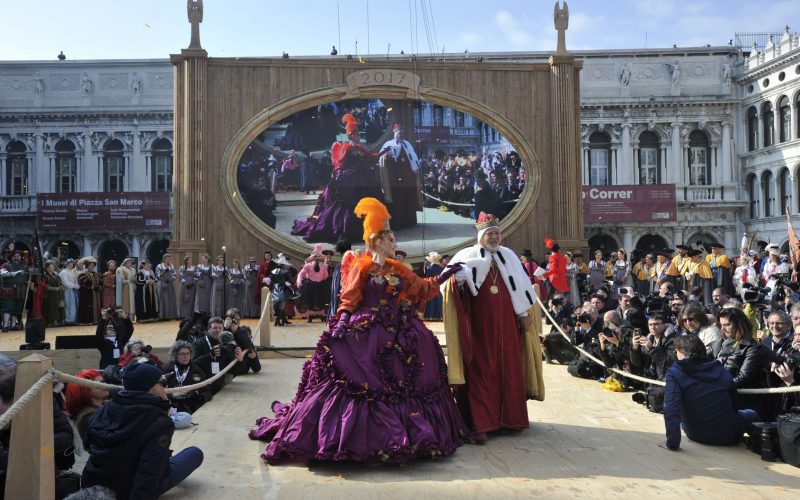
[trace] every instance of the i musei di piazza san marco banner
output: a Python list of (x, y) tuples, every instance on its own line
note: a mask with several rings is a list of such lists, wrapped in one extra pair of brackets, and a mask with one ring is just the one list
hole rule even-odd
[(102, 192), (93, 193), (38, 194), (37, 199), (37, 228), (42, 229), (58, 229), (62, 230), (91, 228), (96, 229), (165, 229), (169, 227), (169, 192), (136, 192), (114, 193)]
[(677, 213), (675, 184), (660, 184), (658, 185), (630, 185), (584, 186), (582, 195), (583, 205), (584, 223), (650, 222), (654, 223), (676, 221)]

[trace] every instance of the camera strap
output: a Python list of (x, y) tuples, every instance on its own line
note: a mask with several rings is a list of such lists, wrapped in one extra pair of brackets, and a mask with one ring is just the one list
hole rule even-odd
[(177, 364), (174, 368), (178, 385), (178, 386), (182, 386), (190, 371), (190, 367), (188, 366), (183, 374), (181, 374), (177, 366)]

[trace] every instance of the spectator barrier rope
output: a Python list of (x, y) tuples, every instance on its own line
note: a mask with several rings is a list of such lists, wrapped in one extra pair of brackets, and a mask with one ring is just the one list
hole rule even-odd
[[(460, 203), (448, 201), (445, 201), (431, 195), (423, 191), (420, 191), (423, 195), (436, 201), (448, 205), (467, 207), (474, 207), (476, 204)], [(509, 200), (501, 201), (501, 203), (518, 203), (519, 199)]]
[[(666, 382), (640, 376), (612, 367), (606, 367), (602, 360), (599, 359), (579, 346), (572, 344), (572, 339), (566, 334), (558, 323), (553, 317), (537, 295), (536, 300), (539, 306), (560, 334), (577, 350), (586, 358), (608, 370), (630, 379), (637, 380), (649, 384), (661, 386), (665, 386)], [(787, 386), (777, 388), (739, 389), (736, 391), (740, 394), (780, 394), (800, 392), (800, 386)]]
[[(76, 377), (51, 368), (35, 383), (4, 413), (0, 417), (0, 431), (8, 426), (22, 408), (36, 397), (41, 389), (54, 379), (58, 380), (65, 383), (72, 383), (89, 388), (104, 390), (122, 390), (122, 386), (89, 380)], [(219, 372), (210, 378), (196, 384), (165, 389), (166, 394), (179, 394), (196, 390), (211, 384), (223, 376), (234, 367), (237, 362), (235, 359)]]

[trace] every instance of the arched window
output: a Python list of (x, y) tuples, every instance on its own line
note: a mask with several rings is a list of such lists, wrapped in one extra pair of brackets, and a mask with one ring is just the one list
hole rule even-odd
[(708, 138), (705, 133), (699, 130), (693, 130), (689, 136), (689, 177), (691, 185), (706, 185), (711, 184), (710, 165), (710, 154)]
[(125, 172), (125, 159), (123, 155), (124, 147), (121, 141), (113, 139), (106, 143), (104, 150), (104, 190), (107, 192), (123, 192), (125, 188), (124, 184)]
[(660, 184), (659, 138), (652, 132), (646, 131), (639, 135), (639, 184)]
[(778, 215), (785, 213), (786, 209), (792, 210), (792, 188), (789, 169), (785, 167), (781, 172), (779, 177), (780, 195), (780, 204), (779, 208), (780, 212)]
[(747, 137), (748, 151), (754, 151), (758, 146), (758, 119), (756, 107), (750, 107), (747, 112)]
[(152, 190), (155, 192), (172, 192), (172, 147), (170, 143), (167, 139), (159, 139), (154, 142), (152, 146)]
[(791, 106), (788, 97), (784, 96), (779, 100), (778, 109), (780, 123), (779, 124), (779, 142), (785, 142), (791, 140)]
[(768, 102), (763, 105), (762, 112), (764, 147), (771, 146), (774, 142), (774, 111), (771, 103)]
[(752, 173), (748, 178), (747, 184), (749, 201), (749, 219), (755, 219), (759, 216), (758, 212), (759, 192), (758, 188), (757, 177)]
[(772, 173), (770, 171), (766, 171), (762, 174), (761, 181), (762, 198), (764, 201), (764, 217), (770, 217), (774, 216), (775, 187)]
[(55, 146), (56, 155), (55, 174), (55, 187), (57, 193), (71, 193), (76, 191), (77, 185), (77, 160), (75, 154), (75, 144), (71, 141), (62, 139)]
[(16, 140), (8, 144), (6, 148), (7, 156), (6, 182), (7, 190), (7, 195), (14, 196), (28, 195), (28, 167), (27, 148), (23, 142)]
[(609, 165), (610, 167), (610, 141), (607, 135), (601, 132), (595, 132), (589, 137), (590, 149), (589, 165), (590, 177), (590, 185), (606, 185), (610, 184)]

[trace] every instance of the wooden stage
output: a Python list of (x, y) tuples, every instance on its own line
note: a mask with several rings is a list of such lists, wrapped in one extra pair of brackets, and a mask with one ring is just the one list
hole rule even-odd
[(176, 432), (173, 442), (175, 451), (192, 444), (204, 449), (205, 463), (181, 486), (162, 498), (201, 500), (279, 498), (293, 499), (436, 498), (482, 499), (543, 497), (548, 498), (796, 498), (800, 492), (800, 470), (785, 464), (765, 462), (742, 446), (730, 448), (699, 445), (684, 439), (680, 452), (671, 452), (656, 446), (665, 440), (663, 418), (632, 402), (629, 394), (604, 391), (599, 383), (570, 377), (563, 365), (545, 365), (547, 396), (545, 402), (528, 402), (532, 428), (519, 434), (491, 438), (486, 445), (464, 445), (450, 458), (417, 462), (403, 467), (365, 467), (349, 464), (267, 466), (259, 457), (265, 443), (247, 439), (247, 432), (258, 416), (265, 415), (272, 400), (288, 401), (294, 393), (303, 359), (265, 359), (261, 374), (238, 377), (194, 416), (197, 427)]

